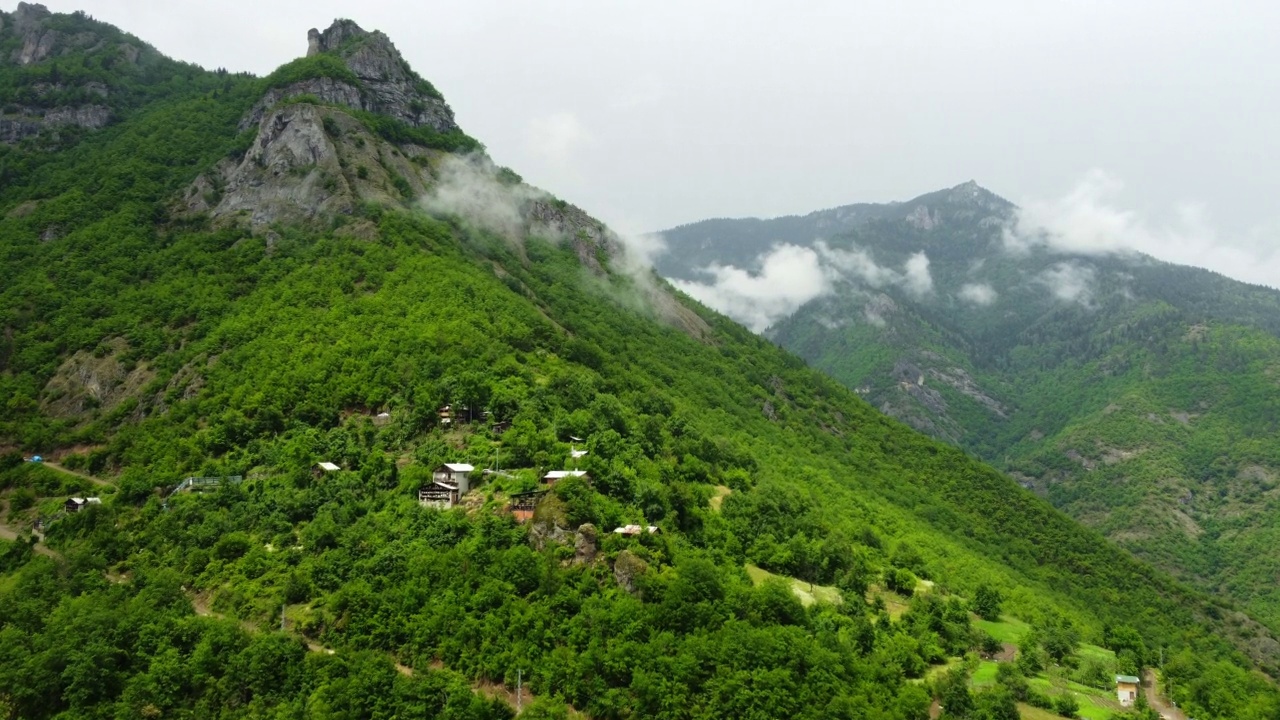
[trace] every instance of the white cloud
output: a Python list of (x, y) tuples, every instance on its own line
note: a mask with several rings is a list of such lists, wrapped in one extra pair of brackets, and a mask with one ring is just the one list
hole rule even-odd
[(929, 269), (929, 260), (926, 254), (922, 251), (911, 256), (906, 263), (902, 284), (908, 293), (918, 298), (922, 298), (933, 291), (933, 281)]
[(710, 284), (681, 280), (671, 280), (676, 287), (703, 303), (732, 317), (756, 332), (762, 332), (779, 319), (790, 315), (807, 302), (830, 291), (829, 273), (823, 266), (818, 253), (814, 249), (788, 244), (774, 246), (762, 259), (761, 269), (757, 274), (731, 266), (712, 265), (706, 270), (714, 277)]
[(1047, 287), (1056, 298), (1068, 302), (1076, 302), (1086, 306), (1091, 304), (1093, 296), (1093, 284), (1095, 272), (1092, 267), (1078, 263), (1065, 262), (1059, 263), (1037, 275), (1036, 280)]
[(865, 250), (854, 248), (847, 250), (830, 248), (824, 241), (817, 241), (814, 246), (824, 262), (846, 278), (861, 280), (872, 287), (877, 288), (901, 281), (901, 274), (877, 264)]
[(524, 208), (529, 201), (548, 197), (544, 192), (523, 184), (511, 185), (498, 182), (496, 170), (488, 159), (477, 155), (466, 156), (444, 155), (439, 165), (435, 181), (427, 193), (420, 201), (425, 210), (432, 213), (457, 215), (470, 221), (513, 242), (518, 242), (523, 237), (526, 223)]
[(968, 283), (962, 285), (958, 293), (958, 297), (962, 300), (971, 304), (983, 307), (992, 305), (998, 299), (998, 294), (989, 284), (981, 283)]
[(1025, 252), (1034, 247), (1044, 247), (1055, 252), (1092, 255), (1143, 253), (1169, 262), (1207, 268), (1244, 281), (1280, 288), (1280, 228), (1262, 228), (1230, 238), (1219, 237), (1203, 204), (1187, 203), (1175, 207), (1170, 222), (1152, 223), (1136, 212), (1118, 207), (1117, 198), (1125, 186), (1120, 180), (1102, 170), (1092, 170), (1069, 193), (1057, 199), (1026, 202), (1004, 234), (1005, 246), (1012, 251)]
[[(813, 299), (833, 292), (837, 283), (851, 283), (877, 288), (896, 285), (914, 297), (922, 298), (934, 291), (928, 257), (922, 252), (911, 255), (901, 271), (879, 265), (862, 249), (834, 249), (819, 240), (812, 249), (785, 243), (776, 245), (758, 259), (761, 270), (752, 272), (731, 266), (711, 265), (704, 270), (713, 277), (707, 282), (672, 279), (674, 285), (705, 304), (743, 323), (756, 332), (761, 332)], [(877, 313), (866, 312), (866, 321), (882, 327), (885, 321)]]

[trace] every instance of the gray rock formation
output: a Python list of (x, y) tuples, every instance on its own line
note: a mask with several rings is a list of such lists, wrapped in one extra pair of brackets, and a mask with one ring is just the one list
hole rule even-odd
[(588, 523), (579, 527), (575, 537), (575, 555), (574, 562), (578, 564), (588, 564), (594, 562), (598, 551), (598, 529), (592, 524)]
[(93, 32), (83, 32), (69, 35), (48, 26), (53, 14), (43, 5), (20, 2), (11, 17), (13, 31), (20, 40), (18, 47), (12, 52), (9, 59), (20, 65), (27, 65), (45, 60), (54, 56), (80, 50), (91, 51), (100, 49), (105, 46), (105, 39)]
[(70, 126), (77, 126), (89, 129), (100, 129), (110, 122), (112, 114), (109, 108), (99, 105), (59, 107), (48, 109), (29, 107), (21, 107), (16, 114), (0, 117), (0, 143), (14, 144), (39, 134), (42, 130)]
[(350, 20), (336, 20), (324, 33), (312, 28), (308, 34), (308, 57), (327, 52), (341, 58), (358, 80), (359, 86), (331, 78), (307, 80), (270, 91), (254, 106), (242, 121), (242, 129), (258, 123), (266, 112), (282, 99), (310, 94), (326, 102), (390, 116), (415, 127), (427, 127), (439, 132), (447, 132), (459, 129), (450, 108), (434, 89), (414, 73), (386, 35), (378, 31), (367, 32)]
[(638, 590), (638, 579), (647, 572), (648, 566), (646, 562), (629, 550), (622, 550), (614, 562), (614, 577), (619, 586), (629, 593), (635, 594)]
[(59, 107), (48, 110), (43, 116), (43, 126), (48, 127), (63, 125), (73, 125), (90, 129), (99, 129), (105, 126), (111, 119), (111, 112), (109, 108), (99, 105), (90, 105), (75, 107)]
[(277, 221), (304, 221), (350, 213), (359, 200), (390, 206), (406, 200), (397, 184), (402, 178), (413, 197), (425, 192), (428, 177), (424, 169), (410, 159), (413, 152), (396, 147), (370, 134), (360, 122), (335, 109), (302, 103), (276, 107), (261, 120), (256, 141), (239, 162), (225, 161), (189, 186), (182, 200), (188, 213), (209, 212), (215, 220), (245, 221), (256, 232)]

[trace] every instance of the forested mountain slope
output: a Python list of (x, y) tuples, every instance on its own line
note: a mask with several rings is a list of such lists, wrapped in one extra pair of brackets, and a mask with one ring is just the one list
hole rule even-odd
[[(140, 49), (136, 64), (108, 26), (26, 5), (0, 18), (0, 88), (16, 99), (54, 71), (132, 92), (103, 127), (42, 126), (2, 145), (0, 364), (3, 526), (17, 541), (0, 540), (0, 712), (8, 717), (509, 717), (516, 677), (536, 696), (528, 717), (927, 717), (932, 692), (948, 686), (954, 716), (999, 717), (1029, 692), (1020, 670), (972, 698), (963, 686), (921, 681), (933, 666), (984, 644), (968, 613), (979, 592), (1038, 629), (1022, 641), (1027, 658), (1053, 658), (1054, 672), (1106, 677), (1110, 668), (1074, 659), (1080, 640), (1106, 645), (1125, 669), (1151, 664), (1163, 650), (1179, 701), (1209, 717), (1272, 717), (1280, 704), (1273, 682), (1280, 644), (1250, 618), (1188, 588), (1071, 521), (1000, 473), (879, 413), (850, 391), (726, 318), (688, 301), (629, 260), (623, 241), (583, 212), (494, 165), (457, 125), (439, 92), (406, 65), (387, 37), (343, 20), (309, 37), (309, 55), (262, 79), (201, 71)], [(442, 462), (474, 463), (476, 489), (447, 511), (421, 506), (417, 496)], [(518, 524), (508, 504), (578, 452), (590, 479), (563, 479), (542, 496), (530, 524)], [(804, 606), (784, 581), (752, 582), (745, 565), (836, 588), (840, 601)], [(208, 492), (173, 492), (188, 477), (219, 479)], [(103, 501), (66, 513), (66, 499), (98, 493)], [(633, 537), (610, 531), (629, 523), (661, 529)]]
[[(776, 243), (820, 249), (836, 276), (832, 288), (769, 328), (767, 335), (862, 394), (885, 412), (988, 460), (1080, 520), (1181, 578), (1237, 601), (1274, 628), (1280, 626), (1280, 598), (1274, 589), (1280, 558), (1269, 550), (1280, 515), (1276, 497), (1280, 466), (1280, 292), (1138, 255), (1072, 254), (1015, 234), (1016, 207), (971, 183), (903, 203), (839, 208), (798, 218), (705, 221), (665, 232), (671, 250), (660, 268), (695, 293), (711, 286), (701, 268), (717, 264), (756, 270)], [(928, 284), (910, 285), (901, 269), (912, 258), (927, 257)]]

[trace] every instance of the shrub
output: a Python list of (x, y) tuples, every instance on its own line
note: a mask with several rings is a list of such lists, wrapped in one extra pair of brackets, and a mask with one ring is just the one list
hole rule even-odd
[(1057, 697), (1053, 703), (1053, 708), (1059, 715), (1069, 718), (1075, 718), (1079, 710), (1079, 704), (1074, 695), (1068, 692)]

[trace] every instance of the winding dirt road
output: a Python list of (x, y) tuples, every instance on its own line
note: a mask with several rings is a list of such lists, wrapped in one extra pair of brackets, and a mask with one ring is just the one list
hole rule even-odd
[(1144, 690), (1149, 706), (1157, 711), (1161, 717), (1170, 720), (1187, 720), (1186, 714), (1163, 697), (1159, 690), (1156, 673), (1153, 669), (1148, 668), (1144, 675)]

